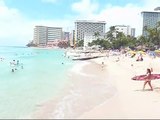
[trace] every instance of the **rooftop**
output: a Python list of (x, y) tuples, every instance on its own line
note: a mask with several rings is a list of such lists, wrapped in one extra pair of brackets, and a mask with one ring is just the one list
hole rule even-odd
[(80, 22), (95, 23), (102, 23), (106, 24), (106, 22), (105, 21), (101, 21), (91, 20), (76, 20), (75, 23)]
[(160, 15), (160, 11), (143, 11), (140, 13), (159, 13)]
[(156, 11), (160, 10), (160, 7), (157, 7), (153, 10)]

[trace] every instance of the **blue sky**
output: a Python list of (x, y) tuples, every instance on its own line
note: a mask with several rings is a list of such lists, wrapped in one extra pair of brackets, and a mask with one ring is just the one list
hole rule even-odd
[(63, 31), (71, 31), (74, 27), (74, 21), (78, 19), (101, 20), (107, 23), (106, 27), (106, 31), (112, 25), (129, 25), (132, 27), (136, 28), (136, 34), (137, 36), (141, 34), (142, 19), (140, 12), (144, 10), (152, 10), (160, 4), (160, 0), (0, 0), (0, 45), (25, 45), (29, 41), (33, 39), (33, 30), (35, 25), (42, 25), (59, 27), (63, 27)]
[[(33, 19), (62, 19), (66, 17), (64, 16), (68, 14), (72, 15), (76, 15), (77, 14), (76, 12), (72, 10), (72, 4), (77, 2), (81, 0), (78, 0), (44, 0), (5, 0), (6, 5), (10, 8), (15, 8), (22, 12), (26, 17)], [(115, 6), (122, 6), (122, 7), (129, 3), (133, 4), (142, 5), (143, 5), (143, 1), (139, 0), (91, 0), (91, 2), (99, 4), (99, 7), (97, 11), (94, 12), (96, 13), (100, 12), (104, 8), (106, 4), (111, 4)], [(99, 1), (101, 2), (98, 2)]]

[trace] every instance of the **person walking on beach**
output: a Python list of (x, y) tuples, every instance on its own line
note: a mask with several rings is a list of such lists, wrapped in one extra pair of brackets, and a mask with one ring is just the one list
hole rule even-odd
[(151, 77), (152, 67), (151, 69), (147, 68), (147, 71), (146, 76), (147, 74), (146, 79), (144, 83), (143, 90), (144, 90), (147, 83), (148, 83), (148, 84), (153, 92), (153, 88), (151, 84)]
[(104, 68), (104, 63), (103, 61), (101, 65), (103, 71)]

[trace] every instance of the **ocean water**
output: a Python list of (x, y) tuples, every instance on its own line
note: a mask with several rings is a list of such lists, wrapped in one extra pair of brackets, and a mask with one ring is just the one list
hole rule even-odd
[[(73, 66), (73, 61), (65, 57), (64, 56), (64, 50), (60, 50), (56, 49), (53, 50), (41, 49), (22, 47), (0, 47), (0, 58), (4, 58), (4, 60), (0, 61), (0, 118), (22, 118), (26, 116), (29, 116), (34, 111), (35, 111), (37, 105), (42, 103), (58, 95), (61, 91), (61, 90), (68, 81), (67, 76), (67, 70)], [(20, 66), (17, 66), (15, 72), (11, 72), (12, 67), (10, 66), (10, 62), (14, 61), (12, 60), (19, 60)], [(23, 69), (21, 68), (21, 64), (23, 65)]]

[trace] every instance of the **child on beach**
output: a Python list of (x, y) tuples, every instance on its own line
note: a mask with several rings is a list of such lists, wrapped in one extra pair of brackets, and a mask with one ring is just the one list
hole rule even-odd
[(146, 76), (147, 74), (146, 79), (144, 83), (143, 90), (144, 90), (147, 83), (148, 83), (148, 84), (153, 92), (153, 88), (151, 84), (151, 72), (153, 71), (152, 67), (151, 69), (147, 68), (147, 71)]

